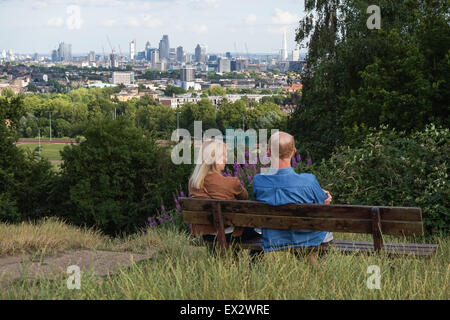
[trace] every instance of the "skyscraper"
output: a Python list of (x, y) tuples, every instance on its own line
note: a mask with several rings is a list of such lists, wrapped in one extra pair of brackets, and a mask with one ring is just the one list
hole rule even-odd
[(72, 48), (71, 44), (67, 44), (63, 42), (59, 44), (58, 52), (58, 61), (65, 61), (65, 62), (73, 60), (72, 59)]
[(287, 61), (288, 59), (287, 45), (286, 34), (286, 30), (284, 30), (282, 45), (281, 53), (280, 58), (281, 61)]
[(148, 40), (145, 47), (145, 51), (146, 55), (145, 53), (146, 59), (147, 61), (151, 61), (151, 46), (149, 41)]
[(164, 59), (169, 60), (169, 49), (170, 51), (169, 40), (168, 35), (164, 35), (159, 45), (159, 53), (160, 59)]
[(293, 49), (292, 56), (292, 61), (299, 61), (300, 59), (300, 50), (298, 46), (298, 44), (295, 49), (294, 51)]
[(129, 49), (130, 56), (130, 60), (135, 60), (136, 54), (136, 40), (132, 40), (134, 41), (131, 41), (130, 46), (130, 51)]
[(205, 45), (201, 45), (199, 43), (195, 49), (195, 61), (198, 62), (202, 62), (206, 58), (206, 54), (207, 48)]
[(178, 46), (180, 47), (177, 47), (177, 51), (176, 53), (177, 57), (177, 61), (180, 62), (184, 62), (185, 59), (184, 58), (185, 55), (184, 50), (182, 46)]

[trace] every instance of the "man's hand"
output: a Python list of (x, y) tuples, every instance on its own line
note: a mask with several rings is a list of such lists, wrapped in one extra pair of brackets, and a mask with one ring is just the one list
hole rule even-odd
[(329, 192), (329, 191), (323, 189), (323, 190), (327, 196), (327, 198), (328, 199), (324, 200), (324, 204), (330, 204), (332, 200), (332, 197), (330, 193)]

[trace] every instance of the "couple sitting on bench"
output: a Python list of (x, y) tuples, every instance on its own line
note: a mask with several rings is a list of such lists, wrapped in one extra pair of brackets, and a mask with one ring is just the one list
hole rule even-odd
[[(278, 163), (275, 168), (272, 167), (270, 174), (257, 174), (253, 180), (253, 192), (256, 200), (270, 205), (280, 205), (296, 203), (319, 204), (330, 204), (332, 198), (328, 191), (322, 189), (314, 174), (297, 174), (291, 166), (291, 159), (296, 153), (294, 138), (289, 134), (282, 132), (277, 132), (269, 139), (269, 153), (272, 165)], [(248, 200), (248, 192), (240, 183), (239, 179), (235, 177), (226, 177), (222, 175), (226, 162), (226, 145), (222, 142), (215, 140), (210, 140), (203, 143), (200, 154), (202, 161), (196, 165), (189, 182), (189, 191), (192, 198), (199, 198), (229, 200)], [(313, 247), (330, 243), (333, 239), (332, 233), (324, 231), (284, 230), (268, 229), (256, 230), (252, 228), (228, 227), (225, 230), (227, 242), (254, 240), (262, 238), (263, 242), (263, 251), (268, 252), (283, 249), (298, 247)], [(211, 242), (215, 240), (216, 230), (213, 226), (192, 224), (190, 233), (194, 236), (202, 236), (204, 240)], [(279, 146), (278, 159), (274, 159), (275, 155), (270, 149), (271, 145)]]

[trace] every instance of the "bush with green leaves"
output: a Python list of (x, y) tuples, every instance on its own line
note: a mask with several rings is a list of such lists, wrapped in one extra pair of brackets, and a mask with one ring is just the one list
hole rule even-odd
[(47, 202), (47, 195), (48, 187), (54, 177), (51, 164), (46, 160), (39, 160), (36, 154), (31, 152), (26, 153), (21, 149), (17, 148), (13, 143), (15, 140), (15, 132), (13, 128), (6, 127), (4, 123), (0, 123), (0, 222), (18, 222), (26, 220), (35, 220), (44, 216), (48, 213)]
[(180, 189), (180, 185), (187, 182), (191, 167), (181, 166), (175, 166), (170, 159), (170, 149), (158, 146), (153, 139), (140, 129), (136, 127), (132, 121), (119, 116), (116, 120), (106, 119), (91, 122), (84, 131), (86, 140), (79, 145), (65, 147), (61, 154), (64, 162), (61, 167), (61, 176), (55, 184), (52, 194), (55, 204), (55, 214), (74, 224), (97, 227), (109, 235), (132, 233), (147, 225), (149, 217), (155, 214), (162, 204), (171, 202), (173, 197), (171, 191)]
[(450, 140), (450, 129), (436, 128), (431, 124), (423, 131), (408, 134), (389, 129), (385, 127), (378, 131), (372, 131), (365, 139), (360, 147), (343, 149), (340, 153), (335, 153), (330, 160), (309, 166), (301, 164), (298, 172), (311, 172), (315, 173), (322, 187), (330, 191), (333, 197), (333, 203), (347, 204), (420, 207), (422, 210), (424, 225), (427, 233), (448, 232), (450, 225), (450, 193), (449, 178)]

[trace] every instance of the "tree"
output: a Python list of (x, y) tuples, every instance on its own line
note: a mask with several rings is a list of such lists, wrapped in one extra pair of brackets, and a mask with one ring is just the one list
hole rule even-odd
[(179, 87), (168, 85), (164, 91), (164, 94), (167, 96), (172, 97), (174, 95), (182, 94), (186, 93), (186, 90), (180, 87)]
[[(450, 43), (450, 29), (447, 0), (407, 1), (380, 0), (378, 4), (382, 12), (382, 30), (368, 30), (367, 24), (367, 1), (355, 0), (309, 1), (305, 3), (307, 14), (298, 27), (296, 41), (301, 42), (307, 40), (308, 52), (303, 83), (302, 97), (289, 122), (289, 129), (302, 144), (299, 150), (306, 150), (314, 154), (315, 158), (328, 157), (335, 149), (345, 145), (356, 145), (361, 142), (370, 127), (389, 126), (410, 132), (423, 129), (426, 124), (432, 122), (448, 126), (450, 122), (446, 100), (450, 100), (448, 45), (443, 48), (442, 43)], [(317, 13), (317, 19), (313, 20), (313, 13)]]
[(207, 91), (209, 96), (225, 96), (226, 94), (226, 90), (220, 86), (216, 86), (209, 88)]
[(128, 119), (120, 117), (115, 120), (108, 119), (96, 121), (89, 124), (85, 131), (86, 140), (79, 145), (65, 147), (61, 154), (64, 162), (61, 167), (61, 176), (52, 193), (55, 201), (59, 207), (58, 215), (68, 221), (78, 225), (84, 225), (98, 228), (110, 235), (116, 235), (134, 232), (146, 226), (148, 218), (156, 214), (162, 203), (168, 203), (174, 200), (172, 192), (180, 187), (180, 182), (187, 183), (190, 167), (175, 166), (170, 159), (170, 149), (157, 146), (153, 138), (137, 127)]

